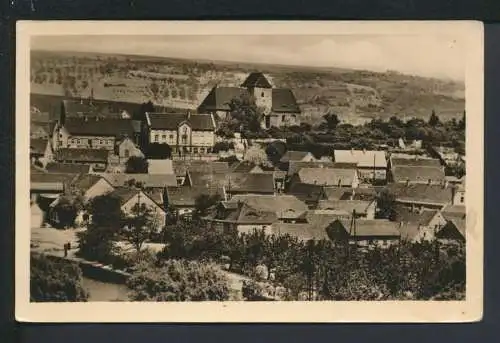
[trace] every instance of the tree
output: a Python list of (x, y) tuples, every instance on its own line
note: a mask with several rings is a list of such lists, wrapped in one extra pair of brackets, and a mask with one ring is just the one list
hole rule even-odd
[(207, 215), (207, 210), (222, 200), (222, 197), (218, 194), (211, 195), (205, 194), (200, 194), (195, 200), (195, 208), (193, 213), (193, 217), (194, 219), (198, 219), (203, 217)]
[(231, 100), (229, 106), (231, 114), (232, 122), (232, 127), (233, 131), (237, 131), (244, 132), (242, 131), (258, 132), (262, 132), (261, 123), (263, 116), (262, 111), (257, 107), (255, 103), (255, 99), (251, 96), (246, 94), (239, 97), (235, 98)]
[(126, 167), (125, 172), (131, 174), (135, 174), (148, 173), (148, 162), (144, 157), (136, 156), (130, 156), (126, 163)]
[(73, 226), (79, 210), (83, 208), (82, 202), (75, 197), (63, 196), (59, 198), (59, 199), (56, 205), (51, 209), (56, 213), (58, 220), (57, 227), (65, 228)]
[(268, 156), (265, 151), (257, 146), (251, 146), (246, 152), (244, 156), (244, 160), (255, 164), (261, 166), (267, 167), (271, 167), (272, 165), (268, 158)]
[(330, 130), (335, 130), (340, 122), (340, 121), (338, 118), (337, 114), (331, 113), (327, 113), (327, 114), (323, 116), (323, 117), (326, 122), (327, 128)]
[(81, 270), (77, 264), (73, 262), (64, 259), (31, 253), (30, 266), (30, 301), (35, 302), (68, 302), (87, 301), (88, 295), (82, 285), (82, 274)]
[(462, 119), (458, 122), (458, 126), (459, 130), (465, 130), (466, 124), (466, 111), (464, 110)]
[(128, 287), (132, 290), (131, 298), (135, 301), (219, 301), (229, 300), (230, 291), (229, 286), (229, 281), (223, 272), (216, 266), (212, 264), (206, 264), (192, 261), (176, 260), (167, 260), (159, 267), (153, 267), (146, 263), (138, 265), (135, 269), (132, 276), (128, 281)]
[(144, 242), (151, 238), (156, 231), (157, 226), (159, 219), (156, 213), (144, 203), (142, 204), (135, 204), (132, 208), (129, 214), (124, 217), (124, 225), (122, 228), (121, 233), (128, 242), (133, 245), (137, 252), (141, 250)]
[(433, 109), (430, 117), (429, 120), (429, 125), (433, 127), (434, 127), (440, 124), (440, 122), (439, 118), (436, 114), (434, 110)]
[(395, 196), (386, 189), (384, 189), (378, 194), (377, 199), (377, 206), (379, 210), (378, 215), (380, 218), (384, 218), (393, 219), (395, 218), (395, 209), (394, 211), (395, 203)]
[(93, 198), (89, 205), (89, 213), (91, 221), (86, 230), (79, 234), (79, 255), (90, 260), (105, 261), (111, 256), (113, 245), (113, 241), (122, 226), (123, 220), (123, 213), (121, 209), (121, 200), (111, 194), (106, 194)]
[(170, 159), (171, 157), (172, 151), (170, 145), (166, 144), (155, 143), (151, 143), (147, 145), (146, 152), (146, 156), (151, 159)]

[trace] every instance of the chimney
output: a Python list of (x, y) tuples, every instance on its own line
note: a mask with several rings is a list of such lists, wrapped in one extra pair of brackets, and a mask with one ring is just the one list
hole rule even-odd
[(411, 207), (411, 212), (414, 213), (415, 211), (415, 206), (412, 202)]
[(339, 177), (338, 183), (338, 187), (341, 187), (342, 183), (342, 181)]
[(431, 185), (432, 181), (429, 177), (428, 181), (428, 185)]
[(191, 111), (189, 109), (187, 112), (187, 119), (190, 119), (191, 115)]
[(354, 200), (355, 195), (355, 191), (356, 190), (352, 189), (351, 196), (350, 195), (350, 200)]
[(406, 185), (408, 188), (410, 181), (408, 178), (406, 181)]
[(443, 182), (443, 187), (444, 189), (448, 188), (449, 184), (449, 181), (445, 179)]
[(403, 221), (401, 221), (400, 220), (399, 225), (400, 230), (402, 228), (404, 224)]

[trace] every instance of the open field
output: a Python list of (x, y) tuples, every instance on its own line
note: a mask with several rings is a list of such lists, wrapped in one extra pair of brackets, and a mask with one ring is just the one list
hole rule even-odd
[(264, 72), (275, 86), (292, 88), (303, 111), (304, 121), (317, 123), (317, 119), (329, 111), (337, 113), (342, 120), (349, 123), (355, 123), (377, 117), (385, 119), (394, 115), (403, 118), (417, 117), (427, 120), (433, 108), (442, 119), (461, 118), (465, 106), (464, 93), (465, 87), (463, 83), (406, 75), (389, 71), (384, 73), (356, 70), (255, 64), (214, 61), (188, 60), (142, 56), (109, 55), (87, 53), (33, 51), (31, 67), (31, 93), (41, 95), (83, 97), (90, 96), (92, 88), (95, 99), (131, 103), (142, 103), (150, 100), (158, 106), (185, 109), (195, 109), (214, 85), (238, 86), (250, 71), (258, 70)]

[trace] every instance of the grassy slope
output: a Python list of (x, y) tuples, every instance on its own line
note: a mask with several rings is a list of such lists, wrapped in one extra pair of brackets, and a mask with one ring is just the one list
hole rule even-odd
[[(161, 106), (181, 108), (196, 108), (212, 86), (217, 83), (232, 86), (238, 85), (249, 71), (260, 70), (268, 75), (276, 87), (288, 87), (293, 89), (303, 111), (304, 120), (317, 123), (318, 118), (329, 110), (337, 113), (347, 122), (356, 123), (359, 119), (378, 117), (386, 118), (390, 116), (428, 118), (433, 108), (442, 119), (460, 118), (465, 107), (464, 94), (464, 85), (456, 82), (398, 74), (393, 72), (378, 73), (365, 71), (331, 68), (318, 68), (275, 65), (254, 65), (246, 63), (239, 63), (215, 61), (188, 60), (143, 56), (108, 55), (88, 53), (52, 52), (32, 51), (32, 80), (38, 78), (37, 82), (32, 82), (32, 93), (64, 96), (66, 87), (63, 85), (69, 77), (74, 77), (74, 88), (71, 92), (73, 96), (88, 96), (90, 87), (94, 88), (94, 96), (98, 99), (139, 103), (150, 100)], [(59, 73), (61, 84), (56, 84)], [(129, 71), (140, 71), (133, 75)]]

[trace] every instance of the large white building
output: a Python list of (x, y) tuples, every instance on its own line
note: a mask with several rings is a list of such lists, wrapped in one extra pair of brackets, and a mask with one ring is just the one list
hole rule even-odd
[(199, 154), (210, 153), (215, 143), (215, 135), (216, 125), (213, 115), (209, 114), (194, 114), (188, 113), (177, 113), (173, 114), (165, 113), (146, 113), (147, 127), (147, 135), (149, 143), (168, 144), (171, 148), (173, 154)]

